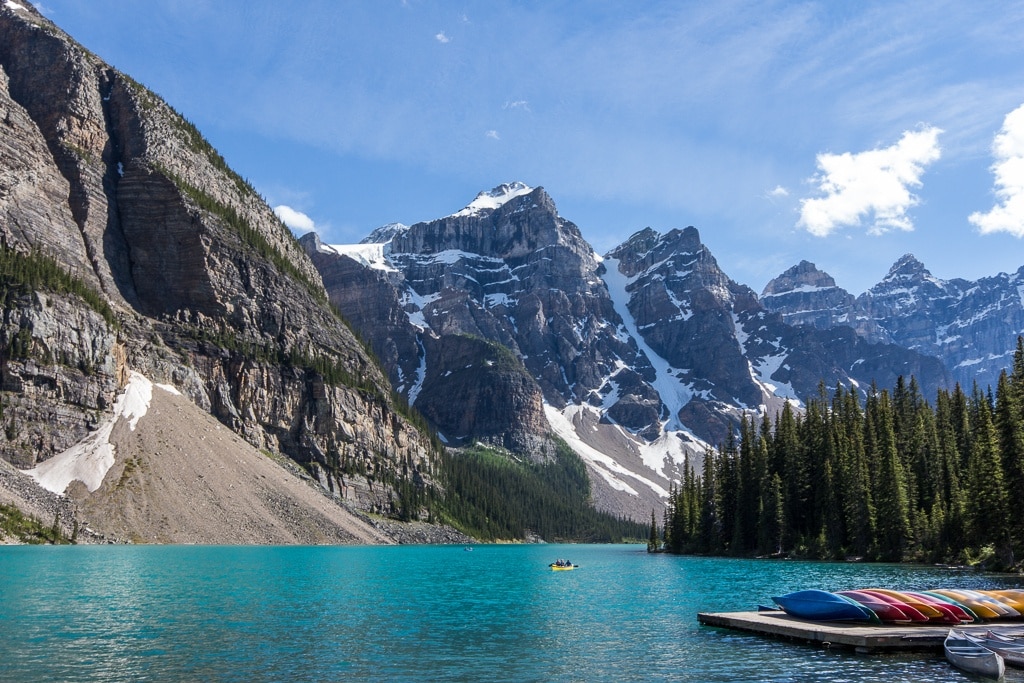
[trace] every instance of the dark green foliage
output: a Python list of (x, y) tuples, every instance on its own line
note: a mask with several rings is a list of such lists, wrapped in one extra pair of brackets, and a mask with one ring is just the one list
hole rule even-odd
[(447, 491), (441, 504), (445, 519), (469, 534), (483, 540), (508, 540), (525, 538), (529, 532), (549, 541), (617, 542), (625, 540), (643, 540), (649, 533), (643, 524), (613, 517), (595, 510), (590, 504), (589, 482), (584, 463), (566, 444), (559, 443), (550, 462), (543, 464), (525, 463), (483, 447), (476, 447), (459, 452), (449, 452), (443, 458), (443, 479)]
[(10, 297), (42, 290), (58, 294), (69, 294), (78, 298), (103, 317), (104, 321), (113, 329), (118, 329), (119, 324), (112, 309), (99, 293), (84, 282), (68, 272), (52, 258), (37, 250), (27, 254), (0, 243), (0, 290), (2, 303), (7, 309)]
[(721, 448), (707, 452), (700, 484), (688, 465), (681, 485), (671, 490), (664, 522), (663, 543), (666, 551), (743, 555), (790, 555), (827, 559), (850, 557), (894, 561), (965, 562), (988, 556), (991, 568), (1016, 568), (1024, 551), (1024, 518), (1011, 507), (1024, 488), (1024, 340), (1019, 340), (1011, 373), (1004, 373), (994, 394), (975, 389), (970, 401), (959, 387), (938, 393), (934, 408), (921, 397), (915, 380), (899, 379), (892, 393), (872, 387), (862, 411), (857, 393), (838, 386), (830, 398), (822, 386), (801, 416), (786, 407), (772, 424), (764, 421), (758, 434), (747, 420), (741, 421), (738, 447), (731, 439)]
[(4, 534), (24, 543), (33, 544), (66, 544), (74, 541), (64, 537), (61, 531), (58, 518), (49, 526), (32, 517), (24, 515), (20, 509), (13, 505), (0, 503), (0, 528)]

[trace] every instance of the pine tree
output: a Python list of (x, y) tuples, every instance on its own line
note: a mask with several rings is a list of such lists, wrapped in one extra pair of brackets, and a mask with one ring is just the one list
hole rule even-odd
[(838, 389), (834, 400), (837, 414), (838, 430), (843, 442), (840, 481), (843, 491), (842, 508), (848, 553), (858, 556), (867, 556), (875, 542), (875, 510), (864, 440), (865, 420), (859, 404), (857, 395), (854, 391), (844, 392)]
[(972, 446), (968, 470), (967, 516), (972, 540), (980, 546), (993, 545), (997, 550), (1008, 551), (1010, 544), (1008, 516), (1009, 509), (997, 436), (992, 420), (992, 410), (987, 397), (983, 396), (976, 390), (972, 399), (971, 412), (974, 417)]
[(809, 483), (799, 436), (798, 423), (788, 402), (784, 406), (777, 421), (772, 446), (773, 460), (775, 464), (774, 472), (779, 473), (783, 486), (783, 501), (785, 518), (787, 522), (785, 544), (790, 545), (795, 544), (801, 536), (802, 523), (807, 519), (807, 503)]
[[(1024, 491), (1024, 407), (1021, 403), (1021, 393), (1014, 387), (1015, 382), (1005, 371), (1000, 375), (997, 389), (995, 423), (1004, 471), (1005, 486), (1008, 491)], [(1024, 553), (1024, 515), (1012, 515), (1009, 521), (1009, 532), (1014, 542), (1010, 544), (1011, 564)], [(1015, 370), (1017, 366), (1016, 356), (1024, 354), (1018, 337), (1018, 351), (1015, 355)]]
[(722, 551), (722, 531), (720, 513), (720, 504), (719, 489), (716, 475), (717, 469), (715, 452), (709, 448), (704, 452), (704, 463), (700, 485), (700, 501), (701, 509), (699, 521), (699, 552), (717, 554)]
[(647, 548), (648, 553), (655, 552), (659, 549), (658, 534), (658, 529), (656, 521), (654, 509), (652, 507), (651, 511), (650, 530)]
[(887, 392), (883, 392), (870, 398), (865, 422), (873, 433), (873, 446), (876, 450), (873, 460), (878, 464), (877, 476), (875, 480), (878, 548), (879, 558), (886, 561), (902, 561), (910, 533), (909, 514), (904, 469), (897, 450), (892, 407)]
[(783, 552), (783, 542), (786, 525), (783, 496), (783, 484), (778, 473), (766, 474), (766, 480), (763, 487), (764, 495), (759, 524), (759, 549), (761, 554), (779, 554)]

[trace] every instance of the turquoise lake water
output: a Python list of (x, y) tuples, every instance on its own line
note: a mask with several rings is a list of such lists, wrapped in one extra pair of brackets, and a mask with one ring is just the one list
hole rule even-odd
[[(460, 546), (328, 547), (85, 546), (0, 548), (0, 681), (844, 681), (969, 681), (936, 654), (860, 655), (699, 626), (696, 612), (755, 609), (775, 595), (805, 588), (836, 589), (871, 586), (901, 588), (956, 587), (1020, 587), (1014, 578), (919, 567), (745, 560), (648, 555), (643, 546), (533, 545), (525, 546), (475, 546), (470, 553)], [(572, 572), (551, 572), (547, 563), (565, 557), (582, 566)], [(1024, 680), (1014, 672), (1007, 681)]]

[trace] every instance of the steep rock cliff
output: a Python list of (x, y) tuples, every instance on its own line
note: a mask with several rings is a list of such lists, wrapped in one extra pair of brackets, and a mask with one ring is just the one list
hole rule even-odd
[(0, 5), (0, 239), (6, 252), (51, 262), (100, 302), (89, 304), (80, 296), (8, 278), (0, 343), (5, 431), (0, 438), (0, 455), (24, 468), (46, 459), (84, 436), (112, 402), (129, 369), (179, 387), (191, 400), (260, 448), (283, 452), (313, 470), (325, 487), (367, 509), (390, 510), (393, 483), (403, 478), (428, 483), (435, 456), (429, 441), (391, 400), (388, 380), (328, 304), (322, 280), (306, 254), (257, 193), (231, 170), (194, 127), (151, 92), (90, 54), (31, 7)]

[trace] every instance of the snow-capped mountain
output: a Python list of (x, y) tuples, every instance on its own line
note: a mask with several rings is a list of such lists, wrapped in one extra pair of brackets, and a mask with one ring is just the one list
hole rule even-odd
[(693, 227), (661, 234), (648, 227), (603, 257), (597, 255), (574, 224), (562, 217), (544, 189), (513, 182), (479, 194), (467, 207), (441, 219), (373, 233), (384, 242), (323, 246), (313, 234), (302, 238), (334, 302), (381, 358), (396, 390), (421, 411), (451, 445), (483, 441), (542, 459), (553, 433), (566, 441), (587, 461), (599, 506), (643, 520), (660, 505), (687, 458), (698, 465), (707, 444), (718, 444), (736, 427), (743, 411), (775, 413), (786, 400), (796, 402), (817, 390), (818, 382), (889, 386), (899, 374), (915, 373), (925, 388), (947, 380), (940, 363), (893, 345), (871, 345), (846, 328), (824, 331), (790, 325), (765, 309), (752, 290), (727, 278)]
[(856, 298), (836, 286), (833, 279), (805, 261), (768, 283), (762, 296), (763, 305), (795, 324), (808, 324), (820, 329), (849, 325), (867, 340), (891, 343), (938, 358), (946, 365), (954, 379), (969, 389), (976, 380), (982, 388), (995, 384), (1001, 371), (1009, 366), (1018, 335), (1024, 334), (1024, 266), (1014, 274), (999, 274), (972, 282), (961, 279), (943, 280), (935, 277), (912, 255), (906, 254), (896, 262), (882, 281)]

